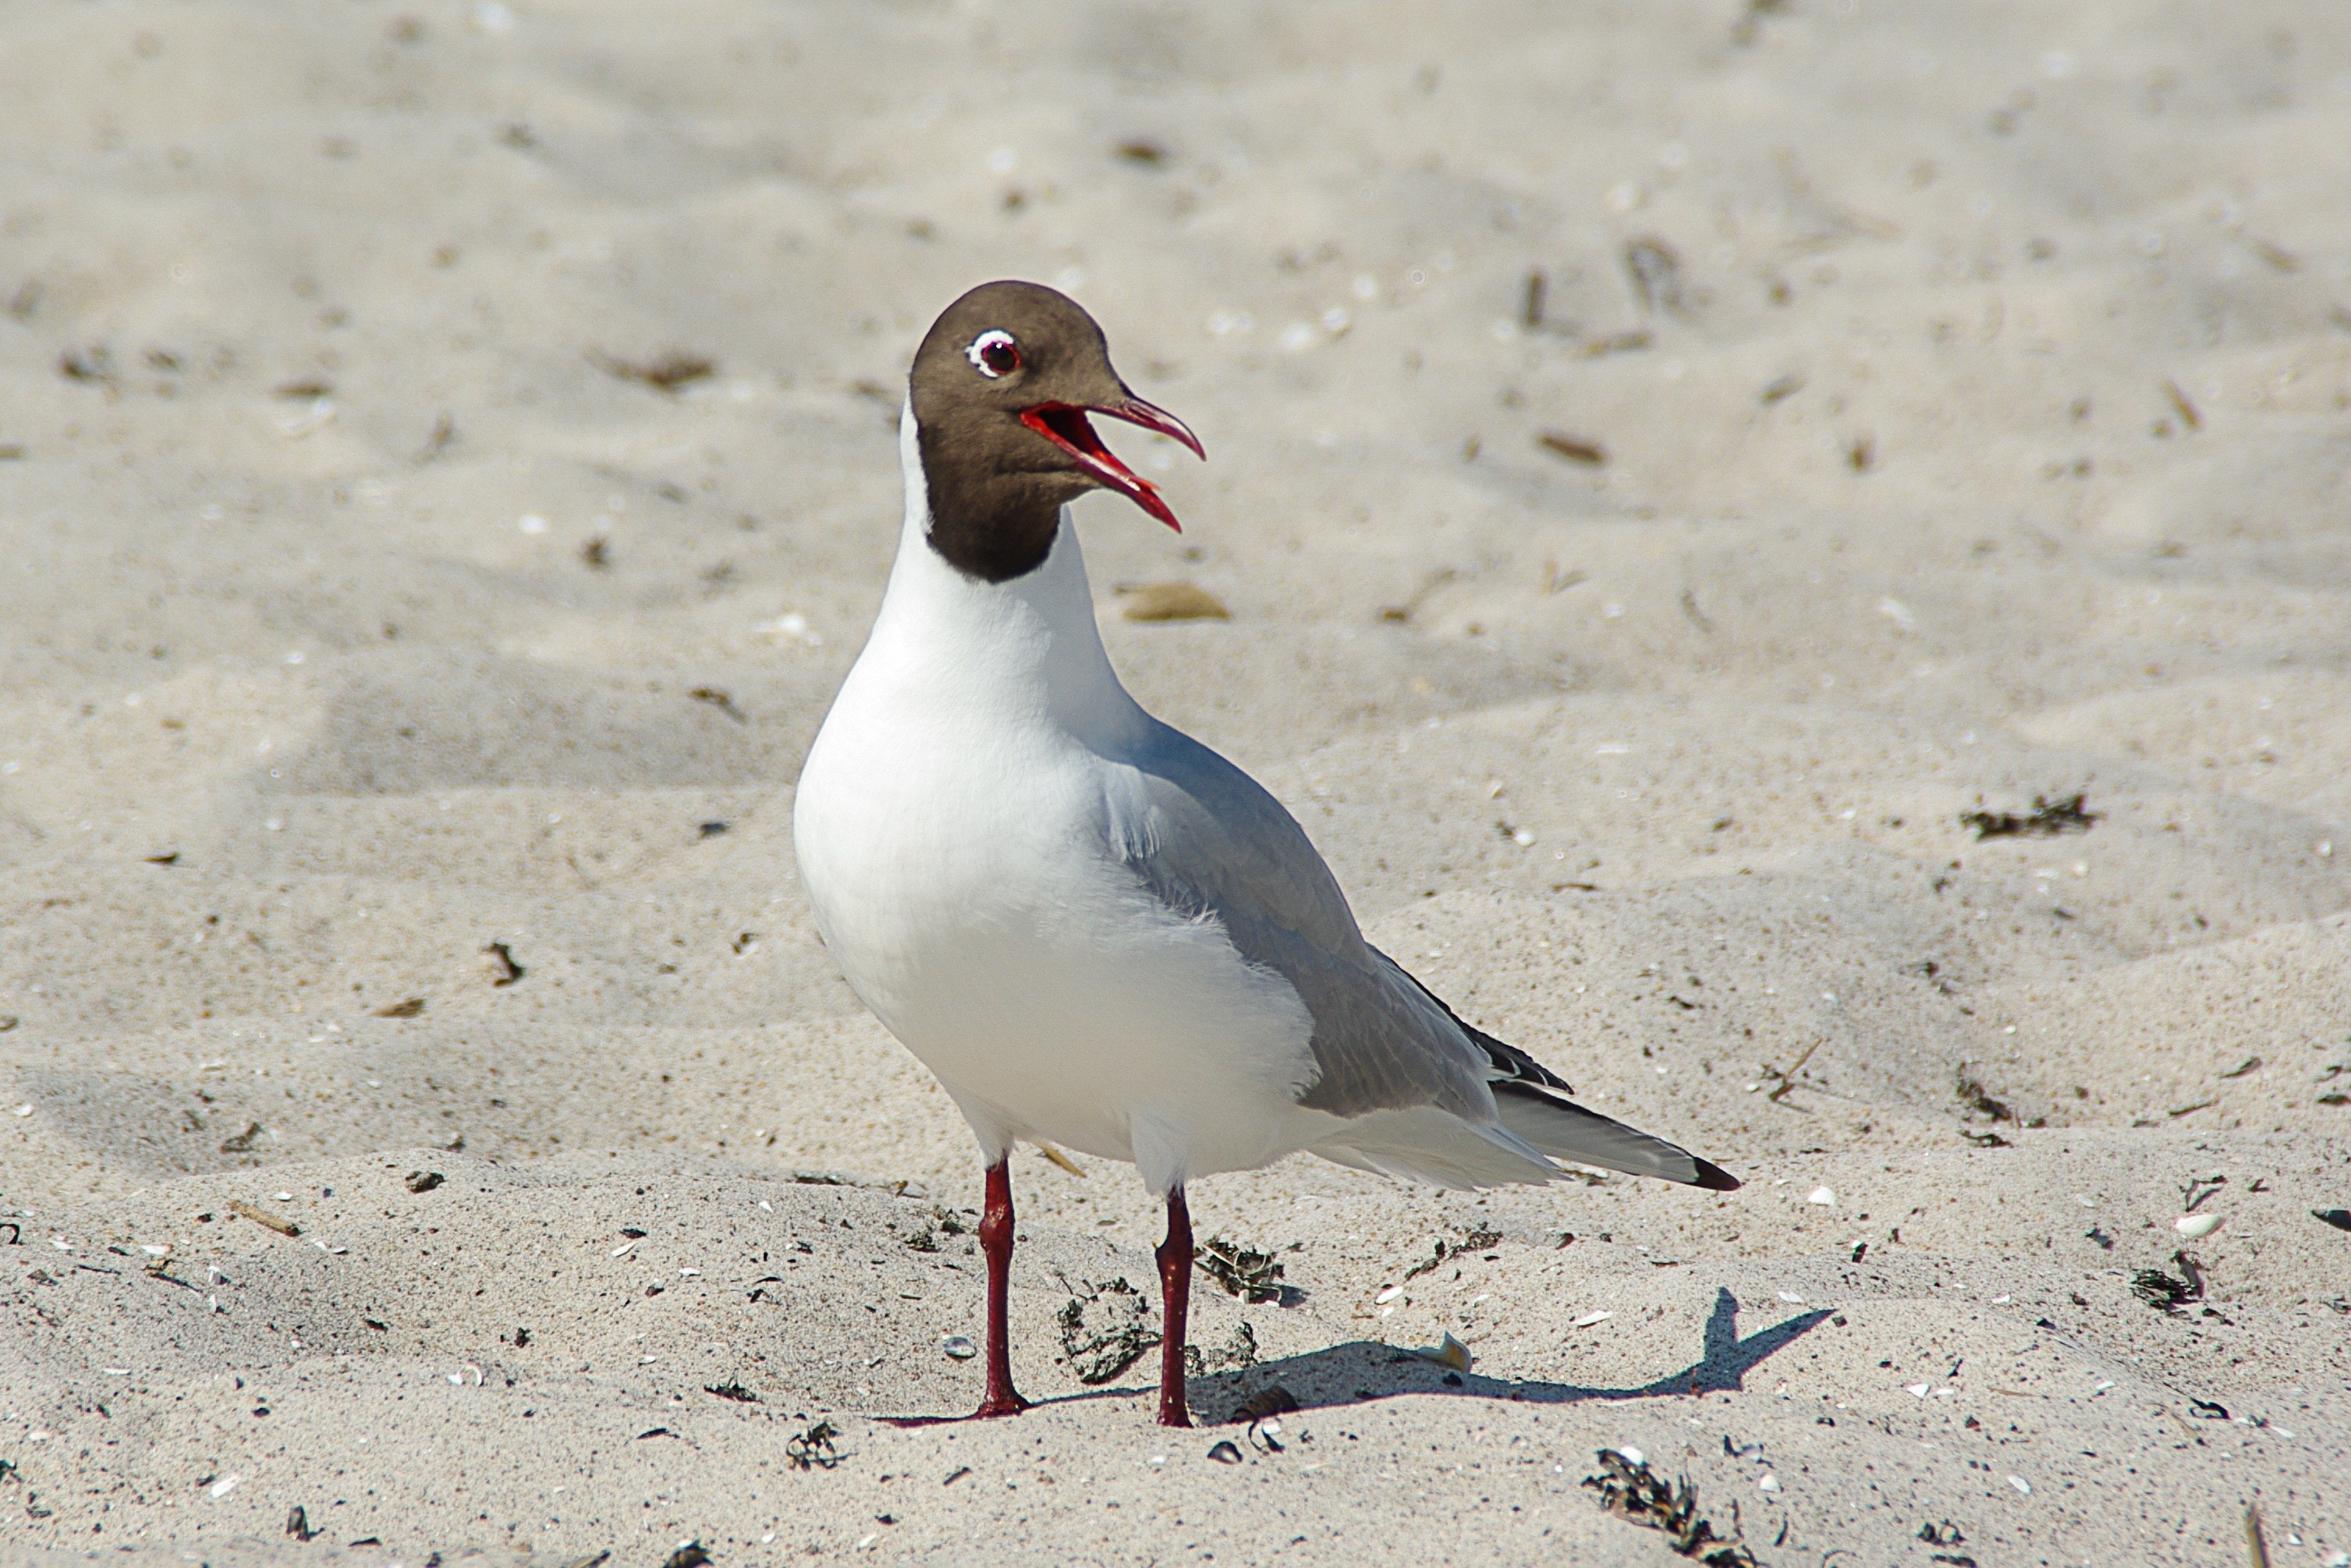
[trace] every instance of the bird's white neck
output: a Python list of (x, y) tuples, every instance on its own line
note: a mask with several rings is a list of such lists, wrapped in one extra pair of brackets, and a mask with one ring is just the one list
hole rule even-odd
[(902, 415), (901, 452), (905, 488), (905, 513), (900, 546), (862, 665), (878, 661), (937, 701), (1004, 717), (1006, 706), (1081, 734), (1107, 739), (1145, 721), (1115, 674), (1101, 639), (1081, 546), (1066, 507), (1045, 562), (1020, 577), (996, 584), (967, 576), (944, 559), (928, 540), (932, 512), (910, 405)]

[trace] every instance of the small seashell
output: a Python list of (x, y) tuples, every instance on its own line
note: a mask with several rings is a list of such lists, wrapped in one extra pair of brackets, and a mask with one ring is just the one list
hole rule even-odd
[(1776, 1292), (1778, 1300), (1796, 1304), (1803, 1304), (1806, 1299), (1801, 1294), (1783, 1291)]
[(805, 614), (793, 611), (754, 624), (754, 632), (780, 641), (789, 640), (799, 642), (810, 646), (821, 646), (822, 635), (811, 627)]
[(2174, 1221), (2174, 1228), (2179, 1234), (2190, 1239), (2199, 1239), (2210, 1235), (2221, 1227), (2224, 1218), (2220, 1214), (2183, 1214)]
[(1383, 1290), (1374, 1299), (1376, 1304), (1384, 1304), (1393, 1301), (1404, 1294), (1404, 1288), (1400, 1285), (1391, 1285)]
[(216, 1499), (225, 1497), (238, 1485), (241, 1478), (235, 1475), (228, 1475), (214, 1480), (208, 1489), (210, 1497)]
[(1631, 1445), (1620, 1445), (1615, 1451), (1629, 1463), (1637, 1466), (1646, 1464), (1646, 1457), (1642, 1449)]
[(1758, 1483), (1760, 1490), (1775, 1493), (1782, 1489), (1775, 1475), (1767, 1472), (1761, 1477)]
[(1823, 1186), (1815, 1187), (1808, 1196), (1807, 1201), (1812, 1204), (1826, 1206), (1834, 1206), (1837, 1201), (1837, 1196), (1832, 1188)]
[(1213, 1461), (1227, 1465), (1238, 1465), (1244, 1461), (1238, 1447), (1230, 1440), (1220, 1440), (1208, 1450), (1207, 1458)]
[(1611, 1311), (1601, 1310), (1585, 1313), (1573, 1321), (1572, 1327), (1583, 1328), (1591, 1326), (1612, 1318), (1614, 1314)]
[(1470, 1369), (1472, 1358), (1466, 1345), (1447, 1331), (1437, 1345), (1416, 1348), (1412, 1354), (1458, 1373), (1466, 1373)]
[(1931, 1386), (1926, 1383), (1906, 1385), (1906, 1391), (1914, 1396), (1922, 1400), (1928, 1396)]
[(971, 1340), (962, 1335), (949, 1335), (943, 1340), (942, 1348), (945, 1354), (951, 1358), (958, 1360), (967, 1360), (977, 1354), (977, 1347)]
[(2022, 1493), (2030, 1496), (2032, 1490), (2030, 1483), (2022, 1477), (2011, 1475), (2006, 1478), (2009, 1483)]

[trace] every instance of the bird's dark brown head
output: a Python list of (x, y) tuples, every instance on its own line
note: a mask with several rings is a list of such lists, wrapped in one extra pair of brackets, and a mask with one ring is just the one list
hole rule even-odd
[(1154, 486), (1135, 475), (1101, 442), (1086, 416), (1099, 413), (1170, 436), (1203, 456), (1199, 443), (1179, 420), (1133, 394), (1113, 369), (1101, 328), (1082, 308), (1055, 290), (1028, 282), (1002, 281), (982, 285), (956, 299), (935, 322), (914, 356), (910, 379), (911, 400), (932, 517), (929, 541), (943, 558), (965, 574), (996, 583), (1021, 576), (1043, 562), (1053, 543), (1061, 507), (1091, 488), (1107, 488), (1124, 496), (1173, 528), (1179, 524)]

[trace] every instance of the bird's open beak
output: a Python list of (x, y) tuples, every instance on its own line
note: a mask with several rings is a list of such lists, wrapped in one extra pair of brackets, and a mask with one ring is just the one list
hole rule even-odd
[(1096, 413), (1129, 423), (1179, 442), (1205, 460), (1205, 453), (1198, 439), (1178, 418), (1130, 393), (1120, 402), (1084, 407), (1059, 402), (1040, 404), (1021, 412), (1021, 422), (1068, 452), (1095, 482), (1131, 499), (1143, 509), (1180, 534), (1182, 527), (1155, 486), (1134, 473), (1098, 438), (1086, 415)]

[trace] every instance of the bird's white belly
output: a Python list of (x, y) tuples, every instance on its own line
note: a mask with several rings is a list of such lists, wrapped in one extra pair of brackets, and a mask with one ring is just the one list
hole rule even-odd
[(1215, 924), (1184, 920), (1155, 900), (1109, 849), (1099, 757), (1045, 741), (990, 765), (958, 747), (865, 747), (852, 734), (821, 738), (802, 778), (795, 821), (803, 882), (831, 954), (860, 997), (949, 1090), (987, 1143), (1028, 1135), (1140, 1165), (1151, 1184), (1261, 1165), (1310, 1141), (1312, 1117), (1293, 1103), (1315, 1074), (1308, 1011), (1284, 979), (1245, 962)]

